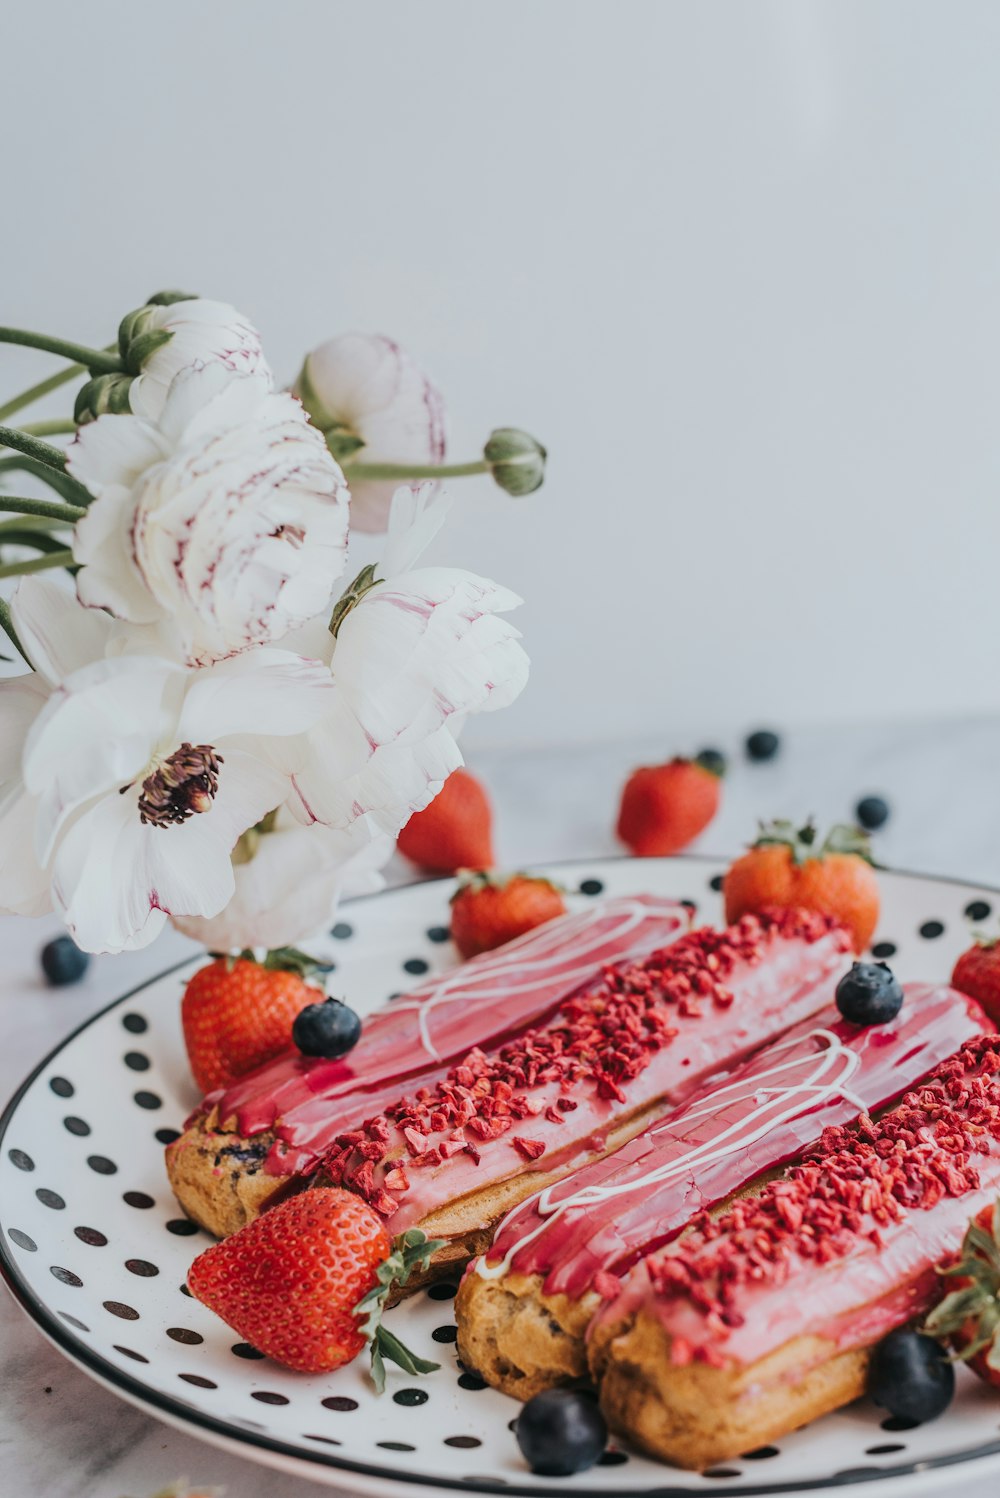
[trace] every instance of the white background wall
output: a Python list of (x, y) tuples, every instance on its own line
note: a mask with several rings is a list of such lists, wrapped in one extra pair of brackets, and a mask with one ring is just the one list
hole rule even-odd
[[(350, 327), (392, 333), (430, 366), (450, 399), (454, 458), (475, 454), (491, 424), (524, 424), (551, 448), (550, 482), (535, 499), (513, 503), (484, 481), (469, 485), (437, 555), (495, 575), (526, 596), (521, 621), (534, 662), (533, 683), (517, 708), (477, 727), (480, 742), (521, 743), (661, 731), (666, 750), (721, 725), (996, 709), (1000, 704), (1000, 391), (1000, 7), (988, 0), (408, 0), (170, 0), (170, 4), (8, 0), (3, 27), (4, 174), (0, 320), (104, 343), (124, 312), (164, 285), (233, 300), (261, 326), (272, 363), (290, 378), (307, 346)], [(3, 350), (0, 388), (15, 390), (50, 367), (40, 355)]]

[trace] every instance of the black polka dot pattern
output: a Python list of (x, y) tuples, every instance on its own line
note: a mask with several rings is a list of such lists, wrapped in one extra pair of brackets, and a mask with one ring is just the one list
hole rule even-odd
[(126, 1066), (132, 1071), (141, 1072), (147, 1071), (150, 1067), (150, 1059), (144, 1054), (137, 1051), (130, 1051), (124, 1054), (123, 1060)]
[(87, 1163), (91, 1170), (100, 1175), (112, 1175), (117, 1173), (117, 1165), (107, 1157), (100, 1155), (92, 1155), (87, 1157)]
[(871, 951), (873, 956), (879, 960), (887, 960), (891, 958), (896, 954), (897, 948), (893, 942), (889, 941), (880, 941), (872, 946)]
[(81, 1288), (83, 1285), (83, 1280), (74, 1272), (62, 1266), (54, 1265), (50, 1267), (50, 1273), (59, 1281), (65, 1285), (76, 1288)]
[(182, 1373), (177, 1376), (185, 1382), (199, 1388), (209, 1390), (213, 1390), (218, 1387), (215, 1382), (201, 1375), (188, 1373)]
[(709, 888), (716, 893), (721, 892), (723, 885), (723, 877), (721, 874), (713, 875), (709, 882)]
[(123, 1193), (123, 1201), (131, 1207), (139, 1209), (147, 1209), (152, 1208), (155, 1204), (154, 1198), (143, 1192), (130, 1190)]
[(125, 1030), (132, 1034), (138, 1034), (145, 1033), (148, 1029), (148, 1022), (142, 1015), (132, 1012), (123, 1016), (122, 1020), (122, 1024)]
[(107, 1245), (108, 1241), (106, 1235), (96, 1229), (85, 1226), (77, 1226), (74, 1230), (74, 1234), (81, 1242), (93, 1247), (102, 1247)]
[(128, 1358), (138, 1363), (149, 1364), (149, 1359), (141, 1353), (117, 1344), (113, 1344), (115, 1351)]
[(449, 941), (451, 934), (449, 928), (444, 926), (433, 926), (427, 930), (426, 934), (429, 941), (436, 944), (442, 944)]
[(464, 1449), (473, 1449), (481, 1446), (482, 1442), (479, 1438), (468, 1435), (456, 1435), (458, 1436), (447, 1437), (443, 1440), (445, 1445), (453, 1448)]
[(467, 1391), (477, 1391), (485, 1389), (487, 1386), (486, 1381), (476, 1374), (468, 1372), (462, 1372), (457, 1379), (458, 1386)]
[(901, 1443), (882, 1443), (866, 1448), (865, 1455), (883, 1455), (895, 1453), (906, 1450), (905, 1444)]
[(324, 1444), (337, 1447), (342, 1444), (339, 1440), (327, 1436), (311, 1434), (304, 1434), (302, 1439)]
[(916, 1429), (920, 1422), (901, 1416), (890, 1416), (880, 1421), (881, 1429), (888, 1432), (900, 1432)]
[(172, 1128), (162, 1128), (155, 1131), (155, 1137), (159, 1143), (165, 1146), (173, 1143), (180, 1138), (180, 1131)]
[(35, 1168), (34, 1162), (28, 1154), (19, 1149), (12, 1149), (8, 1151), (8, 1157), (11, 1163), (18, 1169), (25, 1172), (32, 1172)]
[(929, 940), (938, 939), (944, 932), (945, 928), (943, 923), (939, 920), (928, 920), (919, 926), (919, 933), (922, 938)]
[(36, 1197), (41, 1204), (53, 1210), (61, 1210), (65, 1209), (66, 1204), (63, 1198), (57, 1193), (47, 1188), (38, 1188), (35, 1193)]
[(457, 1292), (457, 1285), (446, 1282), (440, 1282), (430, 1286), (426, 1292), (429, 1298), (436, 1301), (442, 1301), (453, 1299)]
[(60, 1076), (56, 1076), (50, 1079), (49, 1086), (52, 1092), (57, 1096), (65, 1099), (73, 1096), (75, 1090), (72, 1083), (66, 1078)]
[(159, 1273), (158, 1267), (147, 1260), (136, 1258), (130, 1258), (125, 1261), (125, 1267), (128, 1272), (139, 1277), (148, 1278), (156, 1277)]
[(236, 1356), (243, 1359), (252, 1360), (261, 1360), (266, 1356), (248, 1343), (237, 1343), (232, 1346), (230, 1350)]
[(588, 878), (581, 881), (579, 888), (581, 894), (594, 897), (601, 894), (604, 889), (604, 883), (600, 879), (594, 878)]
[(357, 1410), (358, 1402), (350, 1397), (342, 1396), (331, 1396), (323, 1399), (321, 1403), (324, 1408), (331, 1411), (347, 1413)]
[(606, 1449), (598, 1459), (597, 1465), (602, 1466), (614, 1466), (623, 1465), (629, 1461), (628, 1454), (622, 1451), (615, 1449)]
[(729, 1479), (738, 1477), (742, 1475), (740, 1469), (723, 1467), (719, 1467), (704, 1471), (703, 1476), (707, 1478), (720, 1479)]
[(443, 1344), (450, 1344), (456, 1342), (457, 1338), (457, 1327), (454, 1325), (444, 1325), (434, 1329), (432, 1333), (432, 1338), (435, 1342)]
[(405, 1388), (394, 1393), (392, 1397), (395, 1403), (407, 1407), (413, 1407), (425, 1404), (429, 1397), (425, 1390), (416, 1388)]
[(63, 1321), (77, 1330), (87, 1334), (90, 1334), (90, 1329), (85, 1323), (73, 1316), (60, 1310), (58, 1314)]
[(106, 1300), (102, 1303), (105, 1310), (120, 1319), (134, 1321), (139, 1319), (139, 1312), (127, 1304), (114, 1300)]
[(91, 1132), (90, 1125), (84, 1120), (76, 1116), (70, 1116), (64, 1117), (63, 1122), (64, 1126), (69, 1133), (79, 1137), (87, 1137)]
[(135, 1103), (141, 1108), (147, 1110), (154, 1110), (159, 1109), (162, 1105), (162, 1099), (156, 1094), (150, 1091), (144, 1090), (140, 1090), (133, 1095)]
[(429, 970), (429, 964), (424, 958), (414, 957), (405, 960), (402, 965), (404, 971), (411, 975), (418, 976), (426, 974)]
[(984, 900), (974, 900), (965, 907), (964, 914), (967, 919), (974, 922), (985, 921), (992, 913), (992, 906)]
[(387, 1450), (397, 1452), (411, 1452), (415, 1451), (415, 1447), (407, 1443), (392, 1441), (381, 1441), (376, 1443), (379, 1449)]
[(26, 1252), (37, 1252), (37, 1245), (33, 1239), (27, 1234), (16, 1228), (8, 1228), (7, 1235), (13, 1243)]
[(338, 922), (333, 927), (330, 934), (335, 938), (339, 940), (346, 940), (353, 936), (353, 928), (348, 922)]
[(166, 1335), (172, 1340), (181, 1344), (191, 1346), (201, 1345), (205, 1340), (202, 1335), (190, 1329), (179, 1327), (172, 1327), (167, 1329)]
[(186, 1218), (168, 1220), (166, 1227), (167, 1231), (176, 1236), (192, 1236), (198, 1233), (199, 1229), (196, 1223)]
[(277, 1392), (256, 1390), (252, 1392), (252, 1397), (259, 1402), (274, 1406), (283, 1406), (290, 1403), (288, 1397)]
[(762, 1460), (774, 1458), (780, 1455), (780, 1448), (772, 1445), (765, 1445), (743, 1454), (742, 1460)]

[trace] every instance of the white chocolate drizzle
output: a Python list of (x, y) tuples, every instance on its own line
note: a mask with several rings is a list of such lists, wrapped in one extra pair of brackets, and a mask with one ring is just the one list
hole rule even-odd
[[(676, 910), (679, 934), (683, 921), (683, 909), (671, 901), (653, 902), (633, 897), (613, 897), (597, 911), (590, 909), (545, 924), (498, 949), (493, 955), (478, 959), (472, 988), (468, 970), (462, 966), (436, 982), (437, 986), (429, 998), (414, 997), (393, 1001), (393, 1013), (410, 1010), (416, 1011), (420, 1041), (427, 1055), (437, 1063), (443, 1059), (433, 1043), (427, 1023), (435, 1010), (457, 1002), (478, 1005), (530, 993), (539, 981), (551, 982), (553, 953), (572, 940), (579, 930), (579, 941), (573, 952), (573, 964), (563, 972), (567, 994), (577, 985), (595, 977), (595, 953), (612, 943), (622, 944), (645, 922)], [(613, 915), (618, 923), (606, 927), (599, 916)], [(518, 959), (520, 945), (530, 946), (530, 954)], [(664, 932), (663, 945), (668, 945), (676, 933)], [(519, 975), (514, 982), (509, 978), (512, 969)], [(608, 962), (622, 959), (607, 957)]]
[[(814, 1039), (826, 1043), (816, 1055), (796, 1056), (714, 1090), (654, 1128), (673, 1136), (676, 1130), (732, 1104), (753, 1098), (756, 1106), (717, 1136), (662, 1164), (626, 1181), (586, 1186), (555, 1202), (553, 1198), (564, 1181), (552, 1184), (511, 1211), (502, 1221), (494, 1237), (495, 1242), (521, 1217), (536, 1214), (542, 1221), (515, 1241), (501, 1259), (491, 1263), (484, 1254), (476, 1262), (476, 1271), (483, 1280), (499, 1279), (507, 1274), (516, 1256), (566, 1211), (600, 1203), (688, 1175), (694, 1170), (745, 1150), (774, 1130), (820, 1104), (839, 1097), (866, 1113), (868, 1105), (848, 1088), (849, 1082), (861, 1064), (861, 1055), (829, 1030), (819, 1028), (769, 1047), (772, 1055)], [(774, 1079), (807, 1064), (812, 1068), (800, 1081), (778, 1082)]]

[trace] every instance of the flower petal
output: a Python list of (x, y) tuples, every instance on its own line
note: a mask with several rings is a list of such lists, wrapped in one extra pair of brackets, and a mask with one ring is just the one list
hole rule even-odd
[(51, 685), (56, 686), (70, 673), (104, 656), (112, 633), (112, 621), (105, 615), (95, 610), (84, 608), (77, 599), (72, 580), (66, 575), (48, 574), (22, 577), (10, 603), (14, 625), (35, 670)]
[(178, 725), (178, 740), (216, 744), (232, 735), (287, 736), (300, 734), (321, 720), (331, 707), (336, 692), (328, 668), (283, 650), (263, 647), (192, 673)]
[(53, 862), (52, 897), (76, 943), (87, 951), (114, 953), (147, 945), (161, 932), (166, 920), (147, 870), (143, 834), (151, 831), (140, 824), (135, 795), (105, 797), (77, 818), (62, 839)]

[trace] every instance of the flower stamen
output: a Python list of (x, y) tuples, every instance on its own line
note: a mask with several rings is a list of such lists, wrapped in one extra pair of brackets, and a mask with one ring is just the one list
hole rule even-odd
[(141, 823), (161, 827), (184, 823), (191, 815), (209, 810), (218, 789), (218, 770), (224, 759), (209, 745), (194, 746), (186, 741), (143, 780), (138, 806)]

